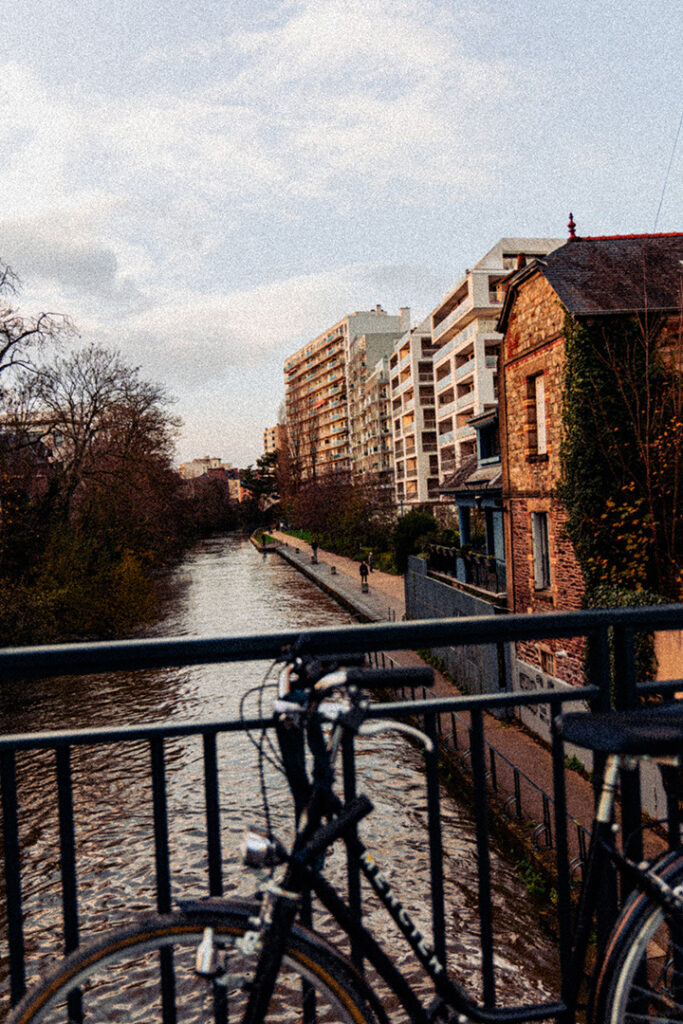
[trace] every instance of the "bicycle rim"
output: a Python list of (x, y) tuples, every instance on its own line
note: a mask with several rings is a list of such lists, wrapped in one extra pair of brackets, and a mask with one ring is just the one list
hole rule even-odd
[[(232, 1024), (241, 1021), (253, 976), (255, 957), (244, 955), (235, 944), (248, 928), (248, 919), (254, 908), (225, 906), (218, 912), (167, 915), (146, 919), (81, 947), (54, 967), (18, 1004), (7, 1019), (7, 1024), (27, 1024), (31, 1021), (59, 1024), (78, 1020), (78, 998), (68, 994), (77, 986), (81, 993), (84, 1024), (178, 1022), (184, 1024)], [(378, 1024), (371, 1006), (373, 998), (353, 968), (318, 937), (299, 928), (294, 929), (264, 1024)], [(195, 950), (207, 927), (212, 928), (221, 947), (219, 981), (198, 977), (194, 970)]]

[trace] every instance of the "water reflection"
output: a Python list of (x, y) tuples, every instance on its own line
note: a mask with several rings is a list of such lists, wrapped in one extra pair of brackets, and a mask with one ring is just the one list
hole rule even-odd
[[(80, 912), (82, 933), (103, 929), (153, 906), (155, 887), (152, 805), (148, 747), (140, 742), (104, 747), (83, 747), (73, 751), (74, 803), (77, 832)], [(5, 686), (0, 695), (0, 728), (7, 732), (181, 719), (236, 718), (243, 695), (268, 668), (264, 663), (251, 663), (37, 681)], [(349, 616), (276, 555), (262, 557), (243, 538), (219, 537), (200, 543), (168, 580), (164, 619), (152, 635), (249, 634), (347, 623)], [(377, 809), (363, 825), (363, 837), (405, 897), (406, 907), (424, 932), (429, 933), (429, 879), (424, 778), (419, 754), (397, 737), (383, 736), (363, 743), (358, 754), (359, 789), (368, 793)], [(34, 974), (60, 944), (58, 827), (52, 754), (22, 754), (18, 760), (23, 875), (29, 972)], [(506, 1001), (548, 997), (556, 985), (554, 960), (514, 871), (494, 852), (499, 976)], [(201, 744), (196, 738), (166, 743), (172, 880), (175, 899), (207, 891)], [(477, 893), (473, 831), (468, 811), (444, 797), (443, 819), (450, 955), (467, 982), (478, 988)], [(237, 850), (245, 822), (259, 823), (261, 805), (253, 747), (246, 736), (231, 734), (220, 738), (221, 819), (226, 891), (249, 895), (255, 880), (239, 868)], [(267, 782), (275, 827), (286, 837), (292, 807), (281, 777), (270, 771)], [(390, 921), (370, 901), (367, 917), (398, 951), (402, 947)], [(340, 850), (330, 860), (330, 873), (344, 879)], [(3, 985), (6, 993), (6, 963), (2, 961)]]

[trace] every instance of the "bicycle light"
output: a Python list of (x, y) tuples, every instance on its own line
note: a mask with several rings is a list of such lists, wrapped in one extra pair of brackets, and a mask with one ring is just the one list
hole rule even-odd
[(271, 867), (283, 863), (286, 858), (286, 852), (283, 846), (277, 841), (254, 829), (250, 828), (245, 831), (240, 849), (243, 863), (246, 867), (256, 868)]

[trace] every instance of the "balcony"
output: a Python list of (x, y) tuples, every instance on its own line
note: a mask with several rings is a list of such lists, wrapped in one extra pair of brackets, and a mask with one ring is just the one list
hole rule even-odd
[(461, 396), (457, 399), (456, 406), (458, 411), (467, 408), (474, 407), (475, 393), (473, 390)]
[(450, 371), (447, 375), (441, 378), (436, 381), (436, 391), (439, 395), (450, 383), (452, 385), (453, 375)]
[(454, 439), (454, 432), (452, 431), (447, 432), (447, 433), (439, 435), (438, 441), (439, 447), (453, 441)]
[(506, 593), (506, 573), (505, 562), (483, 552), (473, 551), (469, 548), (449, 547), (429, 545), (428, 566), (430, 570), (453, 577), (460, 582), (473, 586), (491, 593), (502, 594)]
[(455, 379), (459, 380), (474, 372), (476, 364), (474, 357), (467, 362), (462, 365), (455, 370)]

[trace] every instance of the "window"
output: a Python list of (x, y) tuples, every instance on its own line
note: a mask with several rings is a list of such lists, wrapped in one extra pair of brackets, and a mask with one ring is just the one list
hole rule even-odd
[(548, 513), (532, 513), (532, 538), (533, 548), (534, 582), (535, 590), (543, 590), (550, 587), (550, 568), (548, 534)]
[(536, 449), (539, 454), (547, 453), (546, 426), (545, 390), (544, 379), (544, 375), (541, 374), (535, 377), (535, 402), (536, 424)]
[(527, 378), (528, 456), (547, 456), (546, 408), (545, 393), (545, 375), (541, 373)]

